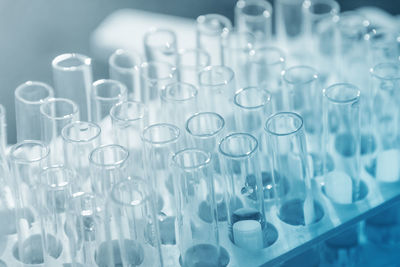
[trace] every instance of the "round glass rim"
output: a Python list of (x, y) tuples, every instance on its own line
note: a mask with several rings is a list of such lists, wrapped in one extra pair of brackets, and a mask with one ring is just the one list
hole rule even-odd
[[(223, 156), (235, 159), (239, 159), (246, 158), (253, 154), (253, 153), (257, 151), (258, 147), (258, 140), (252, 135), (248, 133), (238, 132), (240, 133), (232, 133), (226, 136), (220, 140), (218, 148), (219, 151)], [(254, 147), (247, 152), (243, 154), (235, 155), (233, 155), (230, 153), (225, 152), (221, 147), (223, 143), (227, 141), (229, 139), (238, 136), (245, 136), (250, 139), (251, 139), (252, 142), (254, 142)]]
[[(254, 21), (268, 19), (272, 17), (273, 10), (272, 6), (268, 1), (260, 0), (239, 0), (236, 4), (236, 10), (241, 12), (239, 13), (246, 17), (246, 20), (250, 20)], [(261, 14), (257, 15), (250, 15), (243, 12), (243, 8), (247, 7), (246, 6), (250, 6), (253, 5), (264, 8), (264, 10)]]
[(279, 56), (278, 60), (270, 62), (266, 62), (268, 66), (272, 66), (282, 64), (286, 62), (285, 56), (283, 51), (277, 47), (268, 45), (261, 45), (263, 46), (259, 46), (255, 47), (251, 53), (254, 53), (251, 55), (257, 55), (258, 51), (262, 51), (264, 50), (277, 52), (277, 53)]
[(361, 13), (355, 10), (348, 10), (350, 11), (346, 11), (339, 13), (339, 17), (338, 24), (340, 30), (342, 30), (343, 18), (346, 19), (352, 17), (358, 17), (360, 20), (362, 24), (362, 28), (365, 28), (365, 33), (367, 33), (367, 28), (370, 24), (370, 21)]
[[(340, 6), (337, 1), (331, 0), (307, 0), (303, 2), (303, 8), (304, 8), (309, 11), (309, 13), (316, 17), (321, 17), (329, 15), (337, 15), (340, 11)], [(325, 5), (330, 7), (330, 8), (329, 12), (319, 13), (312, 12), (310, 8), (313, 6), (317, 5), (318, 4), (325, 4)]]
[[(125, 162), (126, 162), (129, 157), (129, 152), (127, 149), (120, 145), (116, 144), (108, 144), (106, 145), (102, 145), (92, 150), (89, 155), (89, 161), (90, 163), (100, 167), (117, 167)], [(110, 148), (117, 149), (123, 152), (123, 156), (118, 160), (112, 163), (101, 163), (94, 160), (94, 155), (100, 151), (105, 150), (103, 149), (108, 149)]]
[[(28, 81), (20, 85), (15, 89), (15, 93), (14, 93), (17, 100), (22, 103), (33, 105), (41, 105), (46, 99), (53, 98), (54, 94), (54, 92), (53, 88), (49, 85), (45, 83), (37, 81)], [(37, 101), (33, 101), (29, 100), (26, 99), (21, 96), (21, 91), (32, 86), (40, 87), (44, 89), (47, 93), (48, 95), (44, 98), (41, 99)]]
[(41, 185), (48, 189), (50, 189), (52, 191), (60, 191), (67, 188), (71, 186), (71, 180), (69, 180), (61, 185), (57, 184), (56, 186), (53, 186), (47, 183), (44, 183), (42, 180), (42, 176), (48, 172), (50, 172), (54, 170), (60, 170), (64, 173), (67, 173), (69, 176), (70, 177), (74, 178), (76, 176), (74, 171), (66, 166), (61, 164), (62, 165), (54, 165), (48, 166), (42, 169), (39, 175)]
[[(92, 95), (95, 99), (100, 100), (106, 102), (119, 100), (127, 94), (127, 87), (122, 83), (116, 80), (108, 79), (101, 79), (94, 82), (93, 81), (92, 88)], [(113, 97), (104, 97), (100, 96), (96, 93), (99, 86), (105, 85), (103, 84), (109, 85), (113, 85), (119, 88), (120, 90), (119, 94)]]
[[(199, 170), (203, 168), (208, 166), (211, 162), (211, 153), (200, 149), (194, 148), (186, 148), (176, 152), (172, 155), (171, 160), (175, 166), (181, 169), (186, 171)], [(197, 154), (201, 154), (205, 156), (205, 160), (202, 162), (198, 164), (196, 164), (192, 166), (184, 166), (181, 164), (177, 162), (177, 157), (188, 152), (192, 152)]]
[[(56, 120), (63, 120), (71, 118), (78, 115), (79, 113), (79, 109), (76, 103), (73, 101), (69, 99), (65, 98), (48, 98), (41, 104), (40, 109), (41, 114), (49, 119)], [(46, 106), (47, 105), (53, 103), (58, 103), (56, 102), (61, 102), (69, 104), (72, 108), (73, 112), (65, 115), (63, 116), (52, 116), (50, 115), (46, 112), (44, 110)]]
[[(199, 87), (216, 87), (225, 86), (232, 82), (234, 79), (235, 75), (232, 69), (226, 66), (220, 65), (215, 65), (211, 66), (208, 66), (199, 72)], [(201, 76), (205, 73), (209, 71), (211, 71), (214, 69), (222, 69), (228, 74), (228, 78), (223, 81), (225, 82), (219, 83), (205, 83), (201, 82)]]
[[(245, 87), (238, 90), (236, 92), (234, 96), (234, 104), (241, 108), (248, 110), (255, 110), (263, 108), (268, 103), (271, 101), (271, 94), (268, 90), (255, 86), (248, 86), (250, 87)], [(255, 106), (245, 106), (239, 103), (237, 98), (241, 95), (240, 94), (245, 92), (249, 90), (255, 90), (263, 93), (263, 103)]]
[[(323, 95), (331, 102), (337, 104), (346, 104), (353, 103), (359, 100), (360, 96), (360, 91), (357, 86), (354, 85), (349, 83), (337, 83), (323, 89)], [(338, 100), (329, 96), (329, 91), (338, 87), (345, 87), (350, 88), (356, 92), (354, 96), (348, 99), (342, 100)]]
[[(91, 58), (87, 56), (81, 54), (75, 53), (67, 53), (56, 56), (53, 60), (52, 63), (52, 67), (55, 69), (63, 71), (74, 71), (81, 70), (87, 67), (91, 66)], [(82, 63), (76, 66), (64, 67), (59, 64), (66, 60), (73, 58), (77, 59)]]
[[(62, 130), (61, 131), (61, 135), (62, 137), (65, 142), (74, 143), (87, 143), (92, 141), (99, 137), (101, 133), (101, 129), (100, 126), (92, 122), (80, 121), (74, 121), (64, 126)], [(78, 126), (84, 125), (88, 127), (86, 128), (91, 128), (96, 129), (96, 133), (94, 135), (87, 139), (71, 139), (66, 133), (67, 130), (73, 127), (75, 127), (75, 125), (79, 125)]]
[(172, 30), (167, 28), (152, 27), (145, 33), (143, 39), (145, 47), (146, 46), (154, 48), (163, 48), (165, 47), (165, 43), (164, 45), (153, 45), (148, 42), (148, 39), (152, 36), (150, 35), (161, 33), (166, 33), (172, 36), (173, 41), (174, 42), (170, 43), (176, 46), (177, 42), (177, 37), (175, 31)]
[[(285, 82), (292, 85), (299, 84), (306, 84), (311, 83), (317, 80), (319, 76), (317, 71), (312, 67), (304, 65), (298, 65), (289, 68), (282, 71), (282, 76)], [(295, 70), (299, 70), (297, 69), (301, 69), (305, 70), (310, 71), (311, 75), (310, 74), (311, 78), (304, 81), (298, 82), (294, 82), (288, 79), (287, 77), (287, 73), (292, 71)]]
[[(188, 118), (185, 124), (185, 128), (188, 133), (192, 136), (199, 138), (204, 138), (204, 139), (212, 137), (216, 135), (222, 131), (224, 129), (225, 125), (225, 121), (223, 117), (219, 114), (214, 112), (199, 112), (194, 114)], [(196, 134), (190, 129), (189, 124), (192, 120), (199, 117), (199, 116), (203, 116), (205, 115), (209, 115), (214, 116), (219, 120), (221, 121), (221, 127), (220, 127), (215, 131), (211, 133), (205, 134)]]
[[(116, 198), (116, 190), (122, 185), (127, 184), (132, 185), (137, 184), (134, 182), (140, 182), (138, 183), (142, 184), (146, 191), (148, 191), (148, 187), (146, 181), (143, 179), (139, 177), (135, 176), (130, 176), (129, 178), (121, 181), (114, 185), (111, 190), (110, 196), (113, 203), (124, 207), (133, 207), (131, 208), (143, 206), (147, 202), (150, 200), (149, 192), (144, 192), (146, 193), (144, 197), (138, 202), (136, 203), (128, 202), (120, 201), (122, 200)], [(141, 191), (135, 188), (135, 191), (141, 193)]]
[[(141, 63), (139, 68), (140, 70), (140, 74), (143, 79), (154, 82), (157, 81), (162, 81), (172, 79), (176, 74), (177, 68), (171, 64), (167, 62), (163, 61), (146, 61)], [(151, 64), (157, 65), (162, 64), (170, 68), (170, 72), (167, 77), (154, 78), (148, 77), (148, 75), (143, 72), (143, 68), (147, 67)]]
[[(180, 133), (180, 129), (174, 125), (173, 124), (165, 123), (157, 123), (148, 126), (143, 129), (142, 134), (141, 136), (143, 141), (149, 144), (159, 145), (163, 145), (175, 142), (179, 139)], [(154, 141), (144, 136), (146, 135), (148, 131), (150, 131), (157, 127), (163, 127), (167, 128), (175, 133), (174, 137), (167, 140), (161, 141)]]
[[(141, 102), (137, 101), (130, 100), (128, 101), (123, 101), (116, 104), (110, 109), (110, 116), (113, 120), (121, 122), (133, 122), (138, 121), (145, 118), (147, 109), (146, 105)], [(124, 105), (130, 105), (132, 104), (136, 105), (141, 109), (140, 116), (139, 116), (135, 118), (129, 118), (123, 119), (116, 115), (116, 109)]]
[[(266, 132), (270, 134), (270, 135), (279, 136), (287, 136), (295, 134), (299, 132), (303, 127), (304, 122), (302, 117), (298, 114), (293, 112), (279, 112), (272, 115), (266, 120), (264, 128)], [(270, 129), (270, 125), (273, 119), (275, 119), (279, 116), (289, 116), (298, 119), (300, 122), (299, 126), (294, 130), (284, 133), (278, 133)]]
[[(383, 80), (399, 80), (400, 78), (400, 61), (399, 63), (389, 62), (383, 62), (385, 63), (380, 63), (371, 68), (370, 71), (371, 75), (376, 78)], [(376, 71), (383, 67), (392, 67), (397, 69), (399, 73), (397, 76), (393, 77), (385, 77), (381, 75)]]
[[(212, 13), (209, 14), (201, 15), (196, 18), (197, 25), (196, 29), (198, 33), (199, 31), (202, 35), (213, 36), (219, 36), (217, 35), (223, 36), (227, 34), (232, 31), (232, 24), (230, 20), (226, 17), (220, 14)], [(203, 30), (205, 29), (201, 28), (206, 20), (210, 20), (213, 19), (218, 20), (222, 25), (223, 23), (224, 27), (222, 27), (220, 31), (212, 31), (214, 32)]]
[[(10, 159), (15, 162), (26, 163), (32, 163), (39, 162), (44, 159), (48, 156), (50, 152), (50, 148), (44, 143), (42, 141), (36, 140), (25, 140), (11, 146), (9, 154)], [(33, 160), (28, 160), (23, 158), (17, 157), (14, 154), (16, 150), (26, 145), (31, 145), (40, 146), (44, 151), (43, 156), (42, 154), (39, 158), (31, 159)]]
[[(192, 84), (184, 82), (175, 82), (167, 84), (162, 90), (162, 93), (160, 94), (160, 98), (166, 102), (183, 102), (191, 100), (196, 98), (198, 94), (198, 90), (197, 87)], [(185, 98), (181, 99), (175, 99), (171, 97), (167, 97), (167, 89), (174, 87), (176, 86), (184, 86), (188, 88), (190, 88), (191, 92), (190, 97)]]
[[(130, 73), (138, 70), (142, 62), (142, 58), (138, 52), (131, 50), (118, 49), (113, 52), (109, 58), (109, 64), (112, 68), (116, 69), (120, 72)], [(120, 66), (121, 65), (116, 64), (116, 58), (122, 55), (127, 55), (134, 59), (134, 62), (138, 61), (138, 64), (134, 64), (134, 66), (129, 68)]]

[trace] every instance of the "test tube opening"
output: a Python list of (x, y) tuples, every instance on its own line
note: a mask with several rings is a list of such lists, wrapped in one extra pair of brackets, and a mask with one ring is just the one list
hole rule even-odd
[(100, 135), (101, 131), (100, 127), (97, 124), (89, 122), (76, 121), (69, 124), (65, 126), (62, 130), (62, 136), (65, 142), (89, 142), (95, 139)]
[(282, 75), (284, 80), (289, 84), (305, 84), (310, 83), (317, 80), (318, 78), (318, 74), (315, 70), (314, 68), (307, 66), (295, 66), (283, 71)]
[(216, 87), (225, 86), (231, 82), (232, 82), (234, 78), (234, 74), (232, 70), (230, 68), (223, 66), (209, 66), (199, 73), (199, 80), (200, 86), (212, 87)]
[(212, 112), (203, 112), (192, 115), (187, 121), (186, 124), (186, 129), (189, 134), (196, 137), (204, 138), (208, 138), (218, 134), (222, 131), (225, 125), (225, 121), (219, 114)]
[(70, 53), (68, 54), (63, 54), (56, 57), (52, 62), (52, 64), (53, 68), (65, 71), (75, 71), (86, 66), (90, 66), (91, 64), (91, 59), (88, 57), (80, 54)]
[(119, 69), (121, 71), (129, 72), (130, 71), (136, 70), (140, 65), (142, 60), (141, 59), (140, 55), (136, 53), (131, 51), (127, 51), (122, 49), (118, 49), (111, 55), (109, 59), (109, 63), (111, 67)]
[(143, 130), (142, 139), (146, 142), (157, 145), (157, 144), (162, 145), (162, 144), (166, 144), (177, 141), (180, 135), (180, 129), (175, 126), (171, 124), (162, 123), (160, 124), (154, 124), (147, 127)]
[(111, 144), (113, 145), (109, 145), (101, 146), (95, 149), (90, 153), (89, 158), (90, 162), (98, 166), (111, 167), (117, 167), (123, 164), (128, 158), (129, 154), (128, 150), (123, 147), (119, 145)]
[(53, 89), (48, 85), (44, 83), (40, 82), (33, 81), (29, 81), (19, 86), (15, 91), (15, 96), (18, 100), (27, 104), (35, 104), (39, 105), (42, 104), (45, 99), (53, 96)]
[(271, 94), (266, 90), (264, 90), (258, 87), (247, 87), (241, 89), (237, 91), (234, 97), (234, 103), (238, 106), (245, 109), (256, 109), (263, 108), (271, 99)]
[(197, 20), (197, 27), (198, 31), (202, 34), (214, 36), (224, 34), (226, 34), (230, 32), (232, 28), (232, 25), (230, 21), (225, 17), (221, 15), (215, 14), (206, 14), (208, 15), (203, 15), (198, 17)]
[(173, 83), (166, 85), (161, 94), (161, 98), (165, 101), (172, 102), (178, 102), (187, 101), (195, 98), (196, 97), (198, 92), (196, 87), (188, 83), (176, 82), (178, 83)]

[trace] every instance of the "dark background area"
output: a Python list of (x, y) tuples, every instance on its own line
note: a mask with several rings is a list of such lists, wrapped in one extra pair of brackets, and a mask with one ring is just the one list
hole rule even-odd
[[(234, 7), (236, 0), (0, 0), (0, 49), (1, 53), (0, 68), (0, 103), (4, 105), (7, 109), (9, 142), (15, 142), (14, 91), (18, 85), (28, 80), (37, 80), (52, 84), (51, 61), (58, 54), (69, 52), (81, 53), (90, 56), (89, 45), (90, 34), (107, 15), (118, 9), (125, 8), (133, 8), (180, 16), (193, 18), (206, 13), (220, 13), (232, 19)], [(396, 0), (339, 0), (342, 11), (357, 8), (361, 6), (375, 6), (380, 7), (393, 14), (400, 14), (400, 3)], [(105, 76), (104, 67), (98, 66), (94, 61), (94, 80)]]

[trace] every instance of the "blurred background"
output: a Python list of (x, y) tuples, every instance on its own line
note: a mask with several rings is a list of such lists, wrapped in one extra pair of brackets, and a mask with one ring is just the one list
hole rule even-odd
[[(1, 87), (0, 92), (0, 103), (6, 107), (8, 123), (8, 143), (15, 143), (14, 91), (17, 86), (28, 80), (36, 80), (52, 84), (51, 60), (58, 54), (69, 52), (74, 52), (91, 56), (89, 39), (92, 32), (109, 14), (116, 10), (124, 8), (131, 8), (191, 18), (207, 13), (219, 13), (233, 19), (233, 11), (236, 0), (110, 0), (27, 0), (0, 0), (0, 49), (1, 53), (0, 70)], [(353, 9), (363, 6), (374, 6), (379, 7), (392, 14), (396, 15), (400, 13), (400, 3), (395, 0), (336, 0), (340, 3), (342, 11)], [(94, 80), (108, 76), (107, 65), (94, 59), (93, 65), (94, 71)]]

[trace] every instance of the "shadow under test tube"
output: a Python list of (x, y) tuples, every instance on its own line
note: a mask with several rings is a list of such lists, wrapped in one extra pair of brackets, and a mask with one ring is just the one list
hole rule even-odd
[(50, 150), (50, 165), (60, 164), (64, 164), (63, 150), (62, 143), (61, 132), (64, 126), (72, 122), (79, 120), (79, 109), (77, 105), (72, 101), (68, 99), (60, 98), (52, 98), (47, 100), (42, 104), (40, 108), (41, 124), (41, 140), (49, 146)]
[(210, 65), (225, 65), (225, 62), (223, 48), (223, 43), (228, 36), (232, 30), (232, 25), (229, 19), (221, 15), (217, 14), (205, 14), (207, 15), (202, 15), (197, 18), (196, 41), (197, 48), (206, 51), (210, 56), (211, 60)]
[(89, 168), (89, 155), (93, 149), (99, 146), (101, 142), (100, 137), (101, 131), (100, 127), (96, 124), (88, 122), (76, 121), (67, 125), (63, 128), (61, 133), (63, 140), (63, 145), (65, 165), (76, 172), (77, 176), (77, 181), (72, 182), (77, 185), (78, 191), (91, 192)]
[(205, 67), (210, 65), (211, 59), (209, 54), (205, 50), (197, 49), (182, 49), (178, 51), (177, 66), (177, 70), (179, 73), (179, 81), (192, 84), (196, 86), (199, 86), (198, 73)]
[(16, 226), (18, 239), (17, 243), (13, 247), (13, 255), (21, 266), (25, 264), (32, 265), (44, 264), (44, 247), (41, 238), (41, 230), (39, 214), (37, 213), (38, 207), (37, 191), (39, 183), (39, 174), (42, 169), (47, 166), (47, 161), (49, 153), (49, 148), (40, 141), (27, 140), (29, 141), (23, 141), (12, 146), (10, 151), (9, 158), (13, 184), (12, 187), (16, 202)]
[[(181, 255), (181, 265), (186, 267), (205, 266), (209, 266), (218, 267), (227, 266), (229, 259), (226, 254), (221, 257), (219, 240), (218, 219), (217, 205), (214, 188), (215, 183), (213, 174), (214, 170), (211, 161), (211, 154), (205, 151), (197, 149), (186, 149), (176, 152), (172, 157), (172, 165), (174, 170), (178, 191), (176, 197), (178, 208), (178, 214), (176, 223)], [(202, 212), (208, 213), (207, 220), (200, 213)]]
[(152, 61), (163, 62), (167, 62), (175, 67), (177, 63), (177, 55), (178, 51), (177, 44), (177, 38), (175, 32), (169, 29), (151, 28), (144, 36), (143, 41), (146, 59), (147, 62)]
[(145, 99), (142, 99), (143, 94), (140, 83), (140, 66), (142, 62), (142, 58), (137, 52), (129, 50), (117, 49), (109, 58), (109, 73), (110, 79), (118, 81), (122, 83), (127, 87), (128, 99), (136, 101), (142, 101)]
[(15, 93), (15, 105), (17, 138), (17, 142), (20, 142), (24, 140), (41, 140), (40, 115), (40, 107), (43, 102), (48, 99), (54, 97), (54, 92), (52, 88), (48, 85), (42, 82), (28, 81), (21, 85), (16, 88)]
[(78, 105), (81, 115), (82, 120), (90, 120), (90, 91), (92, 84), (92, 73), (91, 58), (80, 54), (71, 53), (69, 54), (63, 54), (58, 56), (52, 61), (53, 77), (54, 84), (57, 97), (60, 97), (70, 99)]
[(256, 40), (256, 44), (264, 45), (272, 39), (272, 8), (271, 4), (267, 1), (263, 0), (240, 0), (236, 3), (235, 12), (235, 25), (237, 32), (246, 32), (250, 33), (255, 36)]

